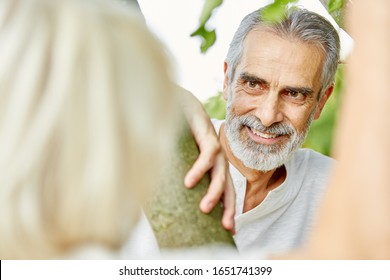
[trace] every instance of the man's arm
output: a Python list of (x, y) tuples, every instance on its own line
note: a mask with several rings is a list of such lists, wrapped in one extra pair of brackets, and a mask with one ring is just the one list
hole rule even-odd
[(200, 155), (185, 177), (184, 182), (188, 188), (193, 188), (205, 174), (210, 171), (211, 182), (207, 193), (200, 203), (200, 209), (206, 213), (210, 212), (213, 208), (222, 198), (224, 209), (222, 220), (223, 226), (229, 230), (234, 230), (235, 198), (235, 193), (228, 169), (228, 163), (223, 151), (217, 135), (211, 122), (201, 103), (189, 92), (181, 88), (179, 91), (182, 105), (187, 121), (200, 151)]

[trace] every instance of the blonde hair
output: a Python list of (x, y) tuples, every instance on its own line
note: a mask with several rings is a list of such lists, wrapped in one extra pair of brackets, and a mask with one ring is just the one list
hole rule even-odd
[(0, 246), (0, 259), (60, 258), (70, 250), (85, 243), (102, 245), (113, 250), (118, 249), (127, 238), (138, 215), (139, 204), (158, 176), (159, 168), (166, 156), (175, 133), (176, 97), (168, 72), (168, 63), (160, 43), (149, 33), (139, 15), (129, 6), (124, 6), (112, 0), (2, 0), (0, 4)]

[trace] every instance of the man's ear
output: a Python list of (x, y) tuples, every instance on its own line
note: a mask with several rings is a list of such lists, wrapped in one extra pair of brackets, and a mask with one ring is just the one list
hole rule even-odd
[(226, 101), (228, 97), (228, 81), (229, 83), (228, 74), (228, 65), (225, 59), (224, 64), (224, 74), (223, 91), (223, 96)]
[(334, 84), (332, 84), (332, 85), (328, 87), (323, 95), (319, 101), (314, 118), (316, 121), (320, 116), (322, 111), (325, 105), (332, 93), (334, 89)]

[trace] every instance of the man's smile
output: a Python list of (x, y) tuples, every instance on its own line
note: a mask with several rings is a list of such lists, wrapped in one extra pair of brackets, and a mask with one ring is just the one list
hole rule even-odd
[(249, 137), (254, 141), (259, 144), (271, 145), (277, 143), (286, 137), (288, 135), (282, 134), (278, 134), (263, 132), (260, 131), (248, 126), (246, 126), (246, 129), (248, 132)]
[(253, 128), (250, 128), (253, 133), (263, 138), (269, 139), (271, 138), (275, 138), (279, 136), (280, 135), (275, 134), (267, 133), (260, 132), (260, 131)]

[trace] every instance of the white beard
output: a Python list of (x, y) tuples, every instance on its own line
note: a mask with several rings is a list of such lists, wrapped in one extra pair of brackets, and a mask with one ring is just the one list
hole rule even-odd
[[(307, 135), (311, 123), (314, 117), (315, 109), (311, 114), (307, 122), (306, 129), (302, 132), (298, 133), (294, 127), (286, 123), (276, 123), (269, 127), (265, 127), (257, 117), (250, 115), (236, 116), (231, 109), (231, 102), (228, 101), (226, 117), (225, 130), (228, 143), (232, 152), (243, 164), (249, 168), (264, 172), (273, 170), (285, 164), (297, 149), (301, 147)], [(261, 132), (273, 134), (284, 135), (288, 136), (288, 142), (286, 143), (270, 145), (265, 145), (257, 143), (250, 138), (241, 133), (245, 128), (246, 126), (257, 130)]]

